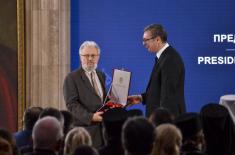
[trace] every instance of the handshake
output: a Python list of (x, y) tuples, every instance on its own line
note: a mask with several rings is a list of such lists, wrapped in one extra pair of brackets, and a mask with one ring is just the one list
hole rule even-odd
[(92, 121), (96, 122), (100, 122), (102, 121), (102, 117), (103, 113), (110, 109), (115, 108), (125, 108), (133, 105), (138, 104), (141, 102), (142, 102), (142, 96), (140, 95), (130, 95), (132, 96), (128, 96), (127, 99), (127, 103), (128, 104), (124, 105), (117, 103), (115, 103), (111, 101), (109, 101), (103, 105), (100, 109), (97, 110), (97, 112), (95, 112), (93, 116)]
[(111, 101), (113, 100), (106, 102), (108, 103), (103, 104), (105, 105), (101, 107), (98, 111), (102, 111), (104, 112), (110, 109), (115, 108), (125, 108), (131, 106), (135, 104), (140, 104), (138, 103), (142, 102), (142, 96), (140, 95), (132, 95), (127, 97), (127, 101), (125, 105), (118, 103)]
[(139, 104), (139, 103), (143, 101), (141, 100), (143, 100), (141, 95), (130, 95), (132, 96), (128, 96), (127, 99), (127, 104), (124, 106), (127, 107), (131, 106), (135, 104)]

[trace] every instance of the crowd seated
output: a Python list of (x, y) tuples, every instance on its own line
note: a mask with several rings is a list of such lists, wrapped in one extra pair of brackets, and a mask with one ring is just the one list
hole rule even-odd
[(38, 155), (42, 154), (49, 155), (133, 155), (235, 155), (235, 126), (227, 109), (217, 103), (210, 103), (202, 107), (199, 113), (191, 112), (185, 113), (175, 118), (167, 109), (159, 108), (152, 113), (149, 118), (145, 118), (141, 110), (136, 109), (128, 110), (119, 107), (110, 109), (104, 113), (102, 122), (105, 144), (98, 149), (93, 146), (90, 134), (85, 128), (78, 126), (74, 126), (74, 117), (69, 111), (65, 110), (59, 111), (58, 109), (50, 107), (44, 109), (39, 107), (31, 107), (27, 109), (24, 114), (24, 129), (15, 133), (11, 133), (4, 129), (0, 128), (0, 155)]

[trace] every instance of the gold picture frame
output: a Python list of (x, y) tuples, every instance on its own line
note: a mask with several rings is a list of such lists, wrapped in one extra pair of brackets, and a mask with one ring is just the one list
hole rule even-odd
[(25, 81), (25, 52), (24, 48), (25, 44), (24, 40), (25, 38), (24, 26), (25, 8), (25, 0), (9, 0), (5, 1), (0, 1), (0, 24), (1, 22), (0, 31), (0, 92), (0, 126), (12, 132), (14, 132), (22, 128), (22, 119), (23, 113), (25, 106)]
[(26, 96), (25, 92), (25, 0), (17, 0), (17, 40), (18, 52), (17, 50), (18, 56), (18, 113), (17, 117), (18, 123), (18, 130), (21, 130), (23, 127), (23, 117), (24, 111), (26, 107), (25, 96)]

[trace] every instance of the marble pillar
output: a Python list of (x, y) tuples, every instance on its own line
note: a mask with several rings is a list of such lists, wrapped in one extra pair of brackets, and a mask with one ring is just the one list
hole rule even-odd
[(25, 0), (25, 34), (26, 50), (26, 68), (25, 66), (26, 74), (26, 103), (27, 107), (30, 106), (53, 107), (60, 109), (65, 109), (65, 105), (62, 92), (63, 92), (63, 82), (65, 77), (70, 71), (70, 0)]

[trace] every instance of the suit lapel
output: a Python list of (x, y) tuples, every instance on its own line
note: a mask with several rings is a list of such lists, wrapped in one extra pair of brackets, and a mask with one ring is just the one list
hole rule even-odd
[(168, 50), (170, 47), (171, 46), (167, 47), (161, 55), (159, 59), (158, 64), (161, 64), (164, 60), (168, 54), (168, 51), (170, 50)]
[(153, 76), (154, 73), (155, 75), (156, 71), (157, 73), (161, 64), (161, 62), (162, 64), (164, 60), (167, 55), (167, 49), (171, 46), (167, 47), (161, 55), (157, 62), (155, 61), (153, 69), (151, 73), (150, 79), (147, 86), (146, 91), (146, 93), (151, 83)]
[(159, 61), (154, 63), (154, 67), (153, 67), (149, 81), (147, 86), (146, 91), (146, 93), (151, 83), (153, 76), (154, 73), (156, 72), (159, 65)]
[[(81, 74), (80, 73), (81, 77), (81, 78), (86, 86), (89, 88), (87, 89), (90, 89), (92, 93), (93, 93), (98, 97), (100, 98), (96, 92), (94, 88), (91, 84), (86, 74), (85, 75), (85, 71), (81, 68), (80, 70)], [(101, 73), (99, 72), (101, 71), (96, 70), (97, 75), (100, 81), (103, 93), (103, 97), (105, 97), (106, 94), (105, 89), (105, 83)]]

